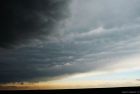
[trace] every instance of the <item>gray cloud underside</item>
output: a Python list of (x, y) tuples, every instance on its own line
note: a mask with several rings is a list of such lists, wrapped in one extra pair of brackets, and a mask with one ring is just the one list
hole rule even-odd
[[(29, 81), (40, 81), (40, 79), (45, 78), (45, 80), (50, 80), (50, 78), (57, 77), (64, 75), (71, 75), (77, 73), (81, 73), (91, 71), (100, 70), (107, 66), (111, 66), (115, 63), (113, 62), (134, 54), (140, 54), (139, 46), (140, 48), (140, 12), (139, 14), (140, 6), (139, 7), (140, 0), (104, 0), (106, 1), (100, 0), (73, 0), (70, 10), (71, 12), (71, 17), (68, 18), (65, 23), (65, 27), (61, 27), (59, 33), (54, 33), (48, 37), (45, 41), (36, 40), (36, 43), (31, 41), (30, 45), (23, 45), (19, 48), (11, 50), (4, 50), (0, 49), (1, 50), (0, 57), (0, 82), (6, 82)], [(37, 43), (38, 45), (34, 45)]]
[(64, 19), (68, 17), (69, 13), (68, 8), (68, 3), (72, 0), (40, 0), (17, 0), (12, 1), (10, 0), (2, 0), (0, 3), (0, 9), (1, 13), (0, 18), (0, 47), (7, 48), (14, 48), (19, 45), (29, 43), (27, 42), (35, 39), (42, 40), (46, 37), (51, 33), (57, 30), (54, 29), (61, 23), (62, 24)]

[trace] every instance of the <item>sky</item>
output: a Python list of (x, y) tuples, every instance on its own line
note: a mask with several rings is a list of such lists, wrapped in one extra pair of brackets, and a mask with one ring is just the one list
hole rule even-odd
[[(52, 86), (54, 82), (65, 86), (66, 84), (70, 85), (69, 82), (76, 83), (72, 85), (78, 88), (81, 86), (88, 87), (84, 82), (89, 81), (88, 83), (96, 81), (102, 82), (103, 84), (97, 86), (100, 87), (104, 86), (105, 81), (118, 81), (123, 82), (125, 80), (133, 83), (132, 85), (137, 85), (138, 81), (137, 79), (140, 79), (140, 25), (140, 12), (139, 14), (140, 6), (139, 7), (140, 0), (2, 0), (0, 3), (1, 8), (0, 23), (1, 28), (0, 33), (0, 84), (5, 85), (13, 83), (26, 83), (30, 84), (43, 83), (52, 82)], [(132, 84), (124, 82), (124, 84), (128, 86)], [(95, 85), (88, 85), (91, 87), (98, 87)], [(114, 87), (113, 82), (109, 82), (113, 85)], [(112, 86), (109, 83), (108, 86)], [(17, 84), (11, 84), (14, 85), (19, 85)], [(118, 85), (115, 83), (116, 87)]]

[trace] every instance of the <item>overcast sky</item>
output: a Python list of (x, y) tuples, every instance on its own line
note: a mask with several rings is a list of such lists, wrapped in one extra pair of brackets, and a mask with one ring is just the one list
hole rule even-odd
[(48, 81), (56, 79), (75, 80), (85, 80), (110, 79), (114, 80), (121, 79), (136, 79), (140, 78), (140, 15), (140, 0), (41, 0), (16, 0), (12, 1), (8, 0), (1, 1), (4, 6), (2, 10), (7, 12), (2, 12), (3, 16), (0, 16), (3, 24), (0, 33), (0, 83), (19, 82), (33, 82)]

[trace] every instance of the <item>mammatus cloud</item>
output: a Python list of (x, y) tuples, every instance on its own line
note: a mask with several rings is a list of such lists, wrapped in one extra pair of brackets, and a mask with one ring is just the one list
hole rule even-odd
[[(11, 34), (13, 35), (7, 40), (0, 42), (2, 46), (8, 46), (24, 41), (24, 38), (20, 40), (22, 36), (28, 39), (26, 36), (29, 33), (25, 31), (31, 30), (29, 39), (35, 39), (31, 37), (35, 37), (36, 43), (35, 41), (31, 43), (32, 46), (29, 47), (25, 45), (17, 49), (7, 50), (1, 50), (0, 57), (0, 83), (8, 82), (37, 81), (46, 81), (54, 79), (62, 78), (66, 76), (70, 76), (76, 74), (87, 73), (91, 71), (93, 72), (106, 70), (108, 73), (114, 69), (120, 67), (123, 69), (136, 68), (134, 67), (139, 66), (139, 62), (132, 63), (127, 61), (125, 62), (118, 62), (128, 58), (129, 58), (133, 55), (139, 56), (140, 52), (139, 48), (140, 44), (140, 32), (139, 34), (140, 26), (140, 16), (139, 12), (140, 6), (139, 7), (140, 0), (105, 0), (107, 1), (99, 0), (73, 0), (71, 3), (69, 8), (70, 16), (66, 19), (67, 11), (63, 8), (67, 8), (67, 2), (62, 0), (55, 0), (56, 2), (48, 0), (40, 1), (35, 0), (27, 3), (37, 2), (29, 7), (33, 8), (34, 11), (37, 18), (28, 18), (28, 14), (26, 18), (31, 20), (31, 27), (28, 23), (27, 26), (30, 26), (25, 29), (26, 25), (23, 28), (25, 28), (23, 33), (21, 31), (21, 37), (14, 37), (18, 35), (18, 28), (14, 31), (10, 33), (1, 33), (7, 36), (7, 34)], [(21, 20), (20, 24), (16, 25), (20, 29), (22, 30), (22, 26), (26, 20)], [(65, 19), (65, 25), (60, 26), (58, 23), (61, 20)], [(49, 5), (48, 11), (45, 11), (44, 8), (46, 6), (43, 2), (50, 2), (46, 4)], [(34, 47), (32, 44), (40, 43), (38, 42), (42, 42), (40, 46), (36, 45)], [(50, 19), (49, 25), (47, 25), (48, 21), (46, 17), (50, 17)], [(14, 23), (10, 30), (12, 30), (15, 28)], [(42, 37), (45, 34), (47, 41)], [(30, 10), (26, 11), (26, 7), (24, 12), (29, 12), (30, 15)], [(18, 13), (20, 19), (20, 13), (22, 14), (24, 11)], [(57, 27), (59, 27), (59, 31), (56, 31)], [(53, 31), (53, 33), (50, 37), (50, 33)], [(16, 9), (16, 5), (12, 10)], [(55, 26), (55, 30), (51, 29)], [(42, 40), (38, 40), (38, 38), (42, 38)], [(22, 15), (21, 18), (25, 16), (27, 15)], [(11, 40), (12, 36), (15, 39)], [(134, 61), (139, 61), (139, 58)], [(48, 13), (53, 14), (50, 16)], [(40, 14), (38, 18), (38, 13)], [(52, 11), (55, 10), (55, 13)], [(18, 39), (19, 41), (14, 40)], [(51, 17), (55, 17), (53, 19)], [(33, 20), (38, 19), (40, 20)]]

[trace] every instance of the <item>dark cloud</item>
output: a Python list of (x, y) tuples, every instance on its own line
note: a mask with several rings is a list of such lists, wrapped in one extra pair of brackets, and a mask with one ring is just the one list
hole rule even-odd
[[(68, 0), (31, 0), (25, 1), (21, 0), (4, 0), (1, 4), (4, 9), (1, 10), (10, 10), (8, 11), (3, 11), (1, 16), (2, 21), (0, 22), (2, 27), (0, 31), (0, 83), (15, 82), (20, 82), (29, 81), (29, 82), (49, 80), (67, 75), (71, 75), (79, 73), (83, 73), (91, 71), (95, 71), (106, 70), (112, 66), (115, 65), (118, 60), (120, 61), (125, 58), (127, 58), (131, 55), (138, 54), (140, 53), (139, 46), (140, 48), (140, 32), (140, 23), (139, 4), (139, 0), (130, 1), (132, 0), (105, 0), (107, 1), (99, 0), (73, 0), (71, 4), (70, 10), (67, 11), (68, 7)], [(59, 34), (55, 29), (59, 26), (58, 23), (67, 17), (69, 11), (72, 13), (72, 17), (66, 18), (66, 26), (61, 28), (60, 29)], [(24, 45), (19, 45), (20, 47), (16, 49), (4, 49), (1, 47), (7, 47), (16, 46), (20, 43)], [(24, 41), (29, 40), (33, 40), (34, 38), (38, 40), (34, 41), (30, 41), (30, 46), (24, 44)], [(41, 45), (34, 45), (38, 42), (42, 42)], [(44, 34), (45, 38), (48, 36), (47, 40), (42, 39)], [(8, 2), (10, 3), (3, 3)]]
[(30, 39), (37, 38), (41, 39), (44, 34), (46, 35), (46, 36), (50, 34), (58, 23), (58, 22), (68, 16), (68, 10), (67, 12), (68, 6), (68, 4), (69, 0), (4, 0), (0, 1), (0, 41), (0, 47), (11, 47), (14, 45), (20, 44)]
[[(0, 78), (0, 83), (15, 82), (30, 81), (28, 82), (41, 81), (38, 79), (47, 78), (44, 80), (50, 80), (50, 78), (67, 74), (72, 74), (76, 72), (81, 72), (81, 70), (77, 69), (72, 69), (74, 68), (73, 66), (69, 67), (65, 67), (65, 65), (68, 61), (68, 63), (72, 62), (76, 59), (82, 56), (80, 55), (76, 54), (80, 52), (79, 47), (73, 46), (69, 47), (71, 46), (68, 44), (63, 45), (59, 44), (48, 44), (48, 46), (44, 48), (38, 49), (40, 48), (21, 48), (18, 50), (19, 49), (8, 51), (9, 52), (0, 53)], [(61, 48), (64, 47), (63, 49)]]

